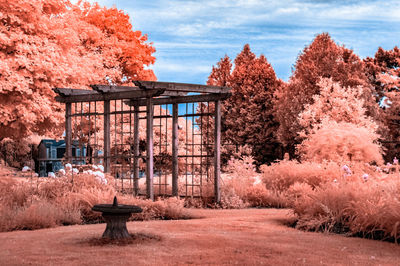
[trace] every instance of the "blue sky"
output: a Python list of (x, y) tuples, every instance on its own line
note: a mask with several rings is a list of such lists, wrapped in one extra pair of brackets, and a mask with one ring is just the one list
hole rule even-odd
[(233, 60), (248, 42), (252, 50), (256, 55), (264, 54), (275, 69), (278, 77), (284, 80), (288, 79), (298, 54), (318, 33), (329, 32), (336, 42), (354, 50), (362, 58), (374, 55), (379, 46), (389, 50), (400, 43), (400, 1), (373, 1), (273, 0), (269, 1), (253, 0), (216, 0), (194, 1), (172, 0), (139, 1), (121, 0), (97, 0), (100, 4), (109, 7), (115, 6), (129, 14), (134, 28), (147, 34), (156, 49), (156, 62), (152, 67), (159, 81), (183, 82), (205, 84), (212, 67), (226, 54)]

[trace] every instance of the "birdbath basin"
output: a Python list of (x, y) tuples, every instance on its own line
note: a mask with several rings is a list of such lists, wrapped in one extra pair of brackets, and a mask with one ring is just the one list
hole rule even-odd
[(113, 204), (100, 204), (94, 205), (92, 209), (93, 211), (102, 212), (102, 216), (107, 224), (106, 228), (102, 236), (104, 238), (115, 239), (119, 239), (130, 238), (126, 225), (126, 221), (128, 220), (132, 213), (139, 213), (143, 211), (139, 206), (118, 204), (116, 195), (115, 195)]

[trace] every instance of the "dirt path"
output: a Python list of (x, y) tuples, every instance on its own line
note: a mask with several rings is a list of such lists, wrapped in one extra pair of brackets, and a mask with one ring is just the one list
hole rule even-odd
[(144, 239), (125, 246), (113, 245), (96, 246), (91, 240), (100, 236), (105, 228), (105, 224), (61, 227), (34, 231), (21, 231), (0, 233), (0, 265), (155, 265), (199, 264), (278, 265), (322, 265), (400, 265), (400, 245), (384, 242), (317, 233), (303, 232), (284, 226), (281, 221), (290, 217), (288, 210), (265, 209), (247, 209), (243, 210), (193, 210), (194, 214), (204, 218), (190, 220), (134, 222), (128, 223), (128, 229), (132, 234), (139, 233), (144, 235)]

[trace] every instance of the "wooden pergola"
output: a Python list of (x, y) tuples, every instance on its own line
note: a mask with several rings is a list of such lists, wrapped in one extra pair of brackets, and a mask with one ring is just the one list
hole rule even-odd
[[(65, 159), (70, 162), (73, 158), (72, 149), (72, 127), (71, 118), (78, 114), (72, 114), (72, 104), (87, 102), (102, 102), (103, 106), (104, 125), (103, 162), (105, 172), (110, 172), (110, 101), (121, 100), (129, 106), (133, 107), (134, 122), (133, 127), (134, 148), (133, 175), (134, 185), (137, 190), (139, 175), (139, 166), (138, 162), (139, 154), (139, 114), (145, 107), (146, 119), (146, 192), (148, 198), (154, 200), (153, 181), (154, 168), (153, 143), (153, 127), (154, 105), (161, 105), (172, 104), (172, 196), (178, 196), (178, 124), (178, 104), (187, 103), (211, 102), (215, 104), (214, 114), (214, 151), (213, 155), (214, 181), (214, 194), (216, 203), (220, 201), (220, 169), (221, 127), (221, 100), (227, 99), (230, 95), (230, 88), (226, 87), (179, 83), (165, 82), (141, 81), (134, 81), (135, 86), (97, 85), (91, 85), (93, 90), (58, 88), (52, 89), (59, 95), (55, 97), (58, 102), (65, 103), (65, 136), (66, 148)], [(97, 114), (89, 111), (86, 115)], [(131, 111), (119, 111), (119, 113), (126, 113)], [(118, 113), (116, 110), (113, 114)]]

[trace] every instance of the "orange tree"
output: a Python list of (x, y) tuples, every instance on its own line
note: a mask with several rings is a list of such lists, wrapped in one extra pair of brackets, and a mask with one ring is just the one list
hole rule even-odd
[[(0, 137), (1, 145), (6, 144), (10, 148), (10, 141), (22, 142), (13, 144), (15, 148), (26, 142), (27, 137), (34, 135), (45, 135), (51, 137), (60, 137), (63, 129), (64, 113), (63, 106), (54, 100), (55, 95), (51, 89), (55, 87), (88, 88), (87, 84), (106, 83), (111, 82), (115, 84), (128, 83), (133, 79), (144, 80), (156, 80), (154, 73), (145, 67), (154, 63), (155, 59), (152, 54), (156, 51), (151, 43), (147, 43), (147, 36), (138, 31), (133, 30), (128, 16), (122, 11), (115, 8), (103, 8), (98, 5), (81, 2), (75, 5), (65, 0), (39, 0), (35, 1), (21, 0), (10, 1), (0, 0)], [(18, 161), (20, 156), (7, 156)]]
[(34, 133), (41, 135), (60, 135), (59, 125), (63, 122), (63, 106), (53, 100), (55, 95), (51, 89), (55, 87), (62, 87), (83, 88), (89, 84), (111, 82), (115, 83), (128, 82), (132, 79), (155, 80), (154, 73), (144, 67), (154, 63), (155, 58), (151, 55), (155, 50), (151, 44), (146, 43), (147, 37), (139, 31), (133, 31), (128, 16), (121, 11), (114, 8), (109, 9), (100, 7), (96, 4), (80, 3), (73, 5), (63, 0), (40, 0), (36, 1), (20, 0), (10, 1), (0, 0), (0, 69), (0, 101), (2, 105), (0, 111), (0, 139), (4, 138), (21, 139)]

